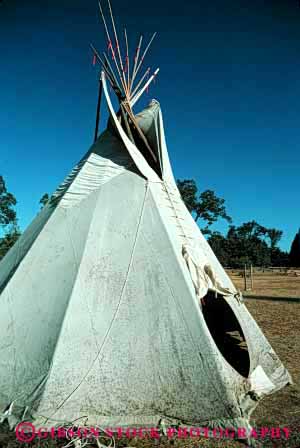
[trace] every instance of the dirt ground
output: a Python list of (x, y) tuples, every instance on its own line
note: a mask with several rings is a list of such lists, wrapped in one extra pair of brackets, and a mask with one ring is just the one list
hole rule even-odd
[[(289, 448), (300, 448), (300, 303), (295, 302), (264, 300), (262, 296), (260, 299), (248, 298), (245, 301), (247, 307), (262, 329), (273, 347), (292, 376), (294, 383), (273, 395), (264, 399), (259, 405), (252, 416), (251, 421), (252, 426), (257, 428), (266, 427), (287, 427), (290, 431), (289, 439), (283, 437), (279, 440), (266, 438), (263, 443), (259, 441), (258, 446), (266, 448), (276, 447)], [(264, 296), (285, 297), (300, 297), (300, 277), (282, 274), (262, 273), (255, 276), (255, 288), (252, 294)], [(158, 446), (153, 439), (126, 439), (116, 440), (116, 448), (132, 447), (141, 448), (152, 448), (156, 446), (163, 448), (198, 448), (202, 447), (223, 448), (234, 448), (243, 447), (240, 443), (227, 440), (208, 440), (202, 438), (198, 439), (186, 439), (170, 441), (161, 441)], [(0, 448), (14, 448), (18, 447), (39, 448), (61, 447), (67, 445), (68, 441), (37, 440), (29, 444), (22, 444), (16, 441), (15, 435), (1, 432), (0, 437)], [(242, 289), (243, 279), (235, 272), (231, 274), (235, 285)], [(102, 448), (95, 443), (91, 446)], [(103, 440), (103, 444), (107, 446), (108, 442)]]
[(287, 387), (262, 401), (254, 413), (252, 420), (252, 425), (263, 426), (286, 426), (292, 429), (295, 440), (291, 439), (288, 443), (277, 446), (300, 447), (300, 303), (285, 303), (287, 302), (257, 300), (249, 298), (246, 302), (247, 307), (263, 331), (276, 352), (289, 371), (294, 381), (293, 385)]

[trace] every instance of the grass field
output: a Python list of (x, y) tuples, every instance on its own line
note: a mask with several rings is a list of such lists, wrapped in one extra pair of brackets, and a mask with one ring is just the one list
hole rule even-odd
[[(273, 272), (269, 271), (265, 271), (265, 272), (254, 270), (253, 279), (253, 290), (249, 290), (244, 294), (248, 296), (254, 295), (257, 296), (292, 298), (300, 298), (300, 270), (293, 270), (285, 272), (283, 271), (277, 271)], [(227, 270), (227, 271), (236, 287), (244, 293), (244, 285), (243, 270)], [(250, 285), (250, 278), (247, 279), (248, 285)]]
[[(253, 290), (245, 292), (248, 297), (245, 304), (262, 329), (273, 347), (292, 376), (294, 384), (263, 400), (254, 413), (252, 420), (252, 425), (263, 426), (286, 426), (291, 428), (295, 437), (285, 443), (281, 442), (272, 446), (300, 447), (300, 329), (300, 277), (293, 272), (288, 273), (280, 272), (254, 272), (253, 281)], [(231, 271), (229, 273), (236, 287), (243, 290), (244, 282), (241, 271)], [(285, 301), (286, 298), (299, 298), (299, 303)], [(275, 300), (262, 300), (264, 296), (269, 298), (273, 297)], [(258, 301), (250, 296), (261, 296)], [(275, 299), (282, 298), (281, 302)]]
[(292, 376), (294, 384), (287, 387), (262, 401), (254, 413), (252, 421), (252, 425), (263, 426), (286, 426), (292, 429), (296, 440), (292, 439), (285, 444), (275, 445), (273, 446), (300, 447), (300, 303), (290, 303), (275, 301), (276, 302), (251, 299), (247, 299), (246, 304), (249, 310), (266, 335), (269, 341)]
[[(263, 300), (263, 296), (274, 297), (300, 297), (300, 277), (270, 273), (261, 273), (254, 276), (254, 288), (253, 295), (259, 295), (261, 299), (247, 298), (245, 302), (247, 307), (262, 329), (273, 347), (292, 376), (294, 384), (261, 401), (251, 418), (252, 427), (288, 427), (291, 432), (289, 439), (273, 440), (267, 439), (258, 446), (266, 448), (274, 447), (291, 448), (300, 448), (300, 303), (289, 302), (285, 300)], [(241, 448), (241, 443), (223, 440), (208, 440), (202, 438), (192, 439), (174, 440), (172, 444), (168, 441), (163, 441), (158, 445), (162, 448), (198, 448), (202, 447), (221, 448)], [(37, 441), (27, 445), (16, 442), (14, 434), (1, 433), (0, 438), (0, 448), (5, 447), (15, 448), (23, 446), (39, 448), (64, 446), (69, 442), (45, 440)], [(116, 441), (116, 448), (130, 447), (143, 448), (151, 448), (155, 445), (153, 439), (140, 440), (136, 439), (122, 439)], [(229, 273), (238, 288), (243, 289), (243, 278), (235, 271)], [(99, 447), (95, 442), (93, 446)], [(107, 444), (107, 440), (102, 442)]]

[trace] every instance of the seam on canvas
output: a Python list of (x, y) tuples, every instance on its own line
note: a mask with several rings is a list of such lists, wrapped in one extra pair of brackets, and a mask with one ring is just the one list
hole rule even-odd
[(51, 416), (55, 415), (58, 410), (65, 404), (78, 389), (85, 380), (92, 369), (95, 363), (98, 359), (104, 347), (115, 320), (118, 313), (125, 289), (133, 261), (133, 258), (138, 238), (144, 212), (147, 195), (149, 188), (148, 181), (146, 185), (144, 198), (138, 223), (134, 242), (127, 271), (125, 280), (123, 285), (118, 304), (117, 308), (112, 319), (109, 327), (105, 335), (102, 343), (96, 357), (92, 362), (89, 368), (83, 377), (78, 384), (73, 390), (61, 403), (56, 409), (54, 413)]
[[(196, 344), (190, 331), (189, 325), (187, 323), (181, 306), (177, 301), (176, 299), (172, 288), (168, 281), (167, 275), (165, 274), (165, 270), (163, 269), (165, 279), (168, 286), (170, 290), (176, 309), (180, 310), (181, 315), (187, 331), (187, 334), (189, 334), (192, 343), (195, 348), (196, 352), (199, 356), (199, 361), (201, 361), (204, 369), (207, 370), (205, 366), (205, 362), (203, 358), (202, 359), (202, 354), (199, 352)], [(228, 413), (228, 416), (231, 417), (233, 416), (228, 412), (228, 408), (225, 403), (221, 394), (219, 393), (210, 377), (209, 372), (208, 371), (208, 377), (212, 386), (219, 398), (221, 403), (223, 404), (224, 408)], [(159, 214), (161, 221), (162, 221), (160, 214)], [(149, 243), (149, 247), (151, 248), (151, 246)]]

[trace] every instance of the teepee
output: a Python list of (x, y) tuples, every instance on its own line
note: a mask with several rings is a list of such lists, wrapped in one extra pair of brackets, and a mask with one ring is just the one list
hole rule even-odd
[[(182, 201), (173, 176), (166, 144), (160, 104), (154, 100), (142, 112), (134, 114), (132, 108), (158, 72), (150, 76), (149, 70), (136, 82), (149, 44), (142, 53), (141, 37), (135, 57), (130, 65), (126, 31), (126, 58), (122, 56), (113, 17), (111, 13), (116, 50), (112, 46), (107, 23), (104, 18), (110, 52), (102, 57), (93, 47), (96, 60), (102, 64), (101, 84), (110, 115), (106, 129), (54, 193), (47, 204), (0, 263), (0, 414), (2, 421), (7, 417), (12, 422), (32, 420), (37, 425), (46, 426), (84, 420), (85, 424), (107, 426), (156, 426), (162, 421), (178, 425), (184, 424), (229, 427), (249, 427), (249, 417), (261, 398), (291, 382), (291, 378), (245, 306), (242, 298), (220, 264)], [(119, 99), (120, 111), (114, 111), (107, 83)]]

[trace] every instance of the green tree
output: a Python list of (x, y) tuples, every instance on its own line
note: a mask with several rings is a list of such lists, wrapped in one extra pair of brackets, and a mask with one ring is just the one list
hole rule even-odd
[(229, 222), (232, 222), (231, 217), (226, 213), (225, 200), (216, 196), (215, 192), (211, 190), (206, 190), (199, 194), (197, 186), (195, 181), (190, 179), (186, 179), (184, 180), (177, 180), (177, 185), (182, 198), (191, 214), (193, 215), (196, 222), (200, 219), (205, 222), (206, 226), (202, 229), (203, 233), (210, 234), (211, 232), (209, 227), (220, 218), (224, 219)]
[(294, 239), (292, 243), (289, 255), (290, 265), (293, 267), (300, 267), (300, 228)]
[(285, 266), (288, 264), (287, 253), (283, 252), (277, 247), (282, 235), (282, 231), (274, 228), (268, 228), (259, 224), (254, 220), (244, 223), (239, 226), (235, 226), (231, 225), (226, 236), (221, 235), (219, 232), (211, 232), (209, 227), (221, 217), (231, 224), (231, 220), (226, 211), (225, 204), (225, 200), (217, 197), (212, 190), (207, 190), (200, 194), (195, 181), (190, 179), (177, 180), (177, 185), (184, 201), (188, 209), (196, 221), (201, 220), (206, 224), (206, 227), (202, 228), (202, 232), (210, 235), (208, 241), (217, 257), (224, 266), (241, 267), (245, 264), (252, 264), (256, 266)]
[(244, 223), (239, 227), (232, 227), (231, 231), (236, 232), (238, 237), (244, 240), (247, 239), (256, 238), (260, 238), (266, 235), (267, 229), (259, 224), (255, 221), (254, 220), (249, 222)]
[(281, 238), (282, 238), (283, 232), (274, 228), (269, 228), (271, 229), (266, 229), (266, 234), (270, 241), (270, 244), (271, 250), (275, 250)]
[(186, 206), (190, 213), (191, 213), (195, 212), (197, 204), (197, 199), (198, 189), (195, 181), (190, 179), (186, 180), (177, 180), (177, 186), (181, 195), (182, 198)]
[(20, 232), (17, 225), (17, 217), (15, 209), (15, 206), (17, 202), (16, 199), (12, 193), (8, 192), (4, 179), (1, 175), (0, 177), (0, 228), (1, 232), (0, 243), (0, 258), (1, 260), (4, 256), (17, 240), (20, 235)]
[(256, 266), (263, 266), (270, 265), (271, 261), (270, 250), (266, 242), (262, 239), (265, 233), (264, 227), (253, 221), (242, 224), (240, 227), (231, 226), (227, 234), (227, 243), (230, 248), (231, 259), (228, 264), (233, 267), (240, 267), (246, 264), (252, 264)]
[(285, 267), (289, 266), (289, 256), (288, 252), (283, 251), (277, 247), (276, 247), (272, 250), (271, 257), (271, 262), (272, 266), (281, 267)]
[[(282, 232), (276, 229), (269, 229), (259, 224), (255, 221), (245, 222), (239, 227), (231, 225), (225, 237), (215, 231), (208, 240), (216, 255), (223, 265), (237, 268), (241, 267), (245, 264), (252, 264), (256, 266), (287, 266), (288, 262), (287, 253), (283, 252), (276, 246), (281, 238)], [(270, 240), (269, 245), (266, 240)]]
[(1, 260), (18, 239), (21, 234), (21, 233), (17, 226), (15, 226), (1, 238), (0, 239), (0, 260)]
[(208, 241), (213, 251), (222, 265), (225, 266), (230, 266), (231, 255), (227, 239), (219, 232), (212, 232), (210, 236), (209, 237)]
[(49, 194), (47, 193), (45, 193), (41, 198), (39, 202), (40, 205), (41, 203), (41, 208), (43, 208), (47, 203), (49, 199)]
[(7, 191), (6, 185), (3, 177), (0, 174), (0, 225), (2, 229), (6, 226), (10, 224), (16, 224), (16, 212), (14, 208), (17, 202), (15, 197), (11, 193)]
[[(280, 250), (277, 246), (282, 236), (283, 232), (274, 228), (268, 228), (270, 229), (266, 229), (266, 238), (268, 241), (270, 245), (270, 249), (271, 263), (272, 266), (282, 266), (283, 264), (282, 265), (284, 258), (286, 261), (286, 254)], [(288, 261), (286, 265), (287, 267), (288, 263)]]

